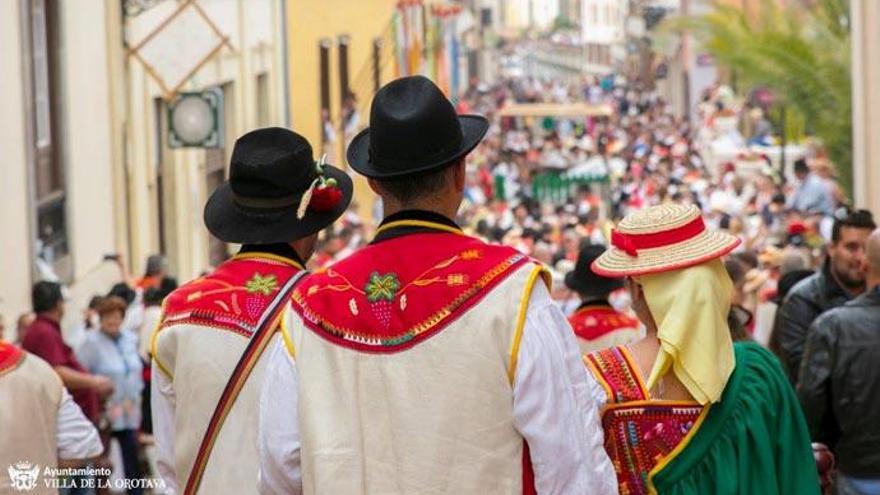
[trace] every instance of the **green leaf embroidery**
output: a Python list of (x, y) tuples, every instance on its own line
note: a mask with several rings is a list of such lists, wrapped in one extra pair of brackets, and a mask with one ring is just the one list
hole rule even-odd
[(275, 275), (269, 275), (264, 277), (258, 273), (254, 273), (253, 277), (244, 285), (248, 293), (255, 293), (259, 292), (266, 296), (270, 295), (278, 286), (277, 280)]
[(373, 272), (365, 288), (368, 300), (373, 303), (383, 300), (393, 301), (395, 295), (400, 288), (400, 283), (396, 274), (394, 272), (381, 275), (377, 272)]

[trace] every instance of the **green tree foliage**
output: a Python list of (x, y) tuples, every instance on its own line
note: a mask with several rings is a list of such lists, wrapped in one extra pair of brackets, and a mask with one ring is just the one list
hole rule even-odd
[(667, 22), (668, 27), (677, 31), (687, 30), (694, 34), (721, 65), (735, 72), (741, 87), (769, 87), (786, 107), (793, 118), (803, 123), (807, 132), (819, 138), (838, 167), (842, 182), (847, 189), (851, 188), (852, 167), (851, 68), (848, 0), (815, 0), (811, 2), (786, 2), (790, 5), (782, 8), (776, 0), (765, 0), (750, 12), (736, 6), (715, 2), (708, 13), (687, 18), (676, 18)]

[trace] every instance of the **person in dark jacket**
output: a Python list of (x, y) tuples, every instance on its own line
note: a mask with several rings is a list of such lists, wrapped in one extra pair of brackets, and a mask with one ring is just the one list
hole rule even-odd
[[(777, 293), (773, 301), (777, 308), (781, 307), (786, 297), (793, 287), (806, 278), (814, 274), (814, 271), (805, 269), (797, 269), (786, 273), (777, 281)], [(777, 331), (782, 321), (778, 310), (774, 318), (771, 333), (768, 344), (769, 349), (779, 358), (781, 362), (784, 361), (779, 336), (781, 332)]]
[(865, 244), (868, 237), (876, 227), (871, 213), (865, 210), (858, 210), (835, 220), (832, 231), (832, 241), (827, 248), (827, 259), (821, 270), (797, 284), (788, 295), (780, 309), (777, 329), (782, 360), (785, 369), (792, 383), (796, 383), (805, 341), (807, 337), (809, 327), (818, 316), (826, 311), (839, 306), (862, 293), (865, 288), (865, 276), (863, 270)]
[(805, 347), (798, 385), (798, 393), (813, 440), (828, 444), (835, 454), (839, 471), (838, 494), (880, 495), (880, 422), (876, 419), (880, 406), (880, 279), (880, 229), (870, 236), (867, 247), (867, 292), (842, 306), (824, 313), (811, 326)]

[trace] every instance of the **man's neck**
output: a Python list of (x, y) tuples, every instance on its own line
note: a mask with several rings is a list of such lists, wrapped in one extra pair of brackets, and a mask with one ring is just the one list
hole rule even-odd
[(38, 314), (38, 316), (43, 317), (41, 318), (47, 319), (57, 324), (59, 324), (61, 319), (59, 315), (55, 312), (51, 312), (43, 312)]
[(452, 208), (448, 206), (423, 204), (395, 205), (387, 205), (383, 207), (383, 214), (385, 218), (402, 211), (417, 210), (430, 212), (438, 214), (450, 219), (454, 219), (457, 213), (458, 207)]
[(852, 287), (848, 285), (843, 283), (837, 275), (832, 267), (829, 271), (835, 283), (845, 292), (851, 296), (857, 296), (865, 291), (866, 287), (874, 287), (869, 283), (856, 287)]

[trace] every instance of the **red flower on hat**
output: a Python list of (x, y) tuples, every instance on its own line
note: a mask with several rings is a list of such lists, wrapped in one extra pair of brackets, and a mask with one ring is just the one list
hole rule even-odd
[(325, 212), (332, 211), (339, 203), (342, 199), (343, 195), (342, 190), (338, 187), (333, 179), (328, 179), (325, 184), (318, 187), (313, 191), (309, 204), (309, 209), (315, 212)]

